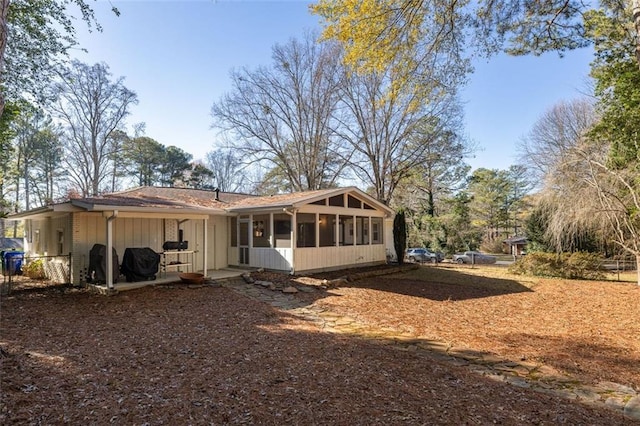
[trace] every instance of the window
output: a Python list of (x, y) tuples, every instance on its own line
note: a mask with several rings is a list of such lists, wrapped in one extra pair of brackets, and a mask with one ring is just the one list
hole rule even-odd
[(371, 244), (383, 244), (383, 219), (374, 217), (375, 218), (371, 218)]
[(280, 214), (274, 214), (274, 246), (277, 248), (291, 248), (291, 217), (286, 214), (278, 213)]
[(64, 253), (64, 232), (62, 229), (58, 229), (57, 232), (57, 246), (58, 250), (57, 251), (58, 255), (63, 255)]
[(289, 218), (288, 217), (284, 220), (277, 219), (274, 217), (275, 234), (279, 236), (290, 234), (291, 230), (291, 222)]
[(316, 247), (316, 233), (315, 214), (303, 213), (298, 213), (296, 218), (297, 224), (297, 247)]
[(341, 195), (337, 195), (329, 198), (329, 205), (331, 206), (335, 206), (344, 207), (344, 197), (341, 193)]
[(356, 217), (356, 236), (358, 245), (369, 245), (369, 217)]
[(353, 245), (354, 239), (354, 229), (353, 216), (349, 216), (339, 215), (339, 241), (340, 245)]
[(253, 215), (253, 247), (271, 247), (270, 222), (270, 217), (267, 213), (267, 215)]
[(230, 246), (233, 247), (237, 247), (237, 235), (238, 237), (237, 228), (237, 218), (235, 217), (231, 217), (230, 222)]
[(335, 246), (336, 244), (335, 238), (336, 222), (336, 216), (327, 214), (319, 214), (319, 246), (322, 247)]
[(362, 206), (362, 205), (361, 201), (354, 197), (350, 195), (348, 195), (348, 207), (351, 208), (356, 208), (360, 209)]
[(246, 220), (240, 220), (239, 225), (239, 233), (238, 237), (239, 241), (239, 246), (245, 246), (245, 247), (249, 245), (249, 222)]

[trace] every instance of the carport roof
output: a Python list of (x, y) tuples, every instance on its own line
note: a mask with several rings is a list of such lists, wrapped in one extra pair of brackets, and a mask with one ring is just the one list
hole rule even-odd
[(58, 203), (11, 215), (9, 218), (14, 220), (28, 218), (48, 217), (75, 211), (93, 211), (97, 212), (118, 210), (124, 212), (140, 212), (168, 214), (226, 214), (225, 207), (234, 202), (252, 196), (245, 194), (241, 194), (192, 189), (188, 188), (162, 187), (138, 187), (133, 189), (92, 197), (74, 198), (62, 203)]
[(134, 189), (112, 193), (96, 197), (90, 197), (70, 200), (73, 205), (90, 210), (106, 210), (98, 206), (119, 207), (131, 207), (155, 209), (186, 209), (211, 210), (224, 212), (225, 207), (234, 202), (252, 196), (245, 194), (239, 194), (197, 189), (169, 187), (139, 187)]

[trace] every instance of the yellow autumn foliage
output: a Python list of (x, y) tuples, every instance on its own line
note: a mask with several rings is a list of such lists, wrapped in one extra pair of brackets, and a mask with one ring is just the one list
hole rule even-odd
[(456, 28), (454, 24), (462, 7), (468, 3), (464, 0), (429, 1), (425, 0), (319, 0), (309, 8), (324, 20), (323, 38), (336, 40), (342, 45), (344, 52), (344, 63), (358, 73), (384, 73), (391, 76), (392, 84), (388, 97), (393, 98), (403, 92), (423, 92), (432, 96), (434, 86), (453, 87), (450, 83), (466, 73), (467, 65), (456, 46)]

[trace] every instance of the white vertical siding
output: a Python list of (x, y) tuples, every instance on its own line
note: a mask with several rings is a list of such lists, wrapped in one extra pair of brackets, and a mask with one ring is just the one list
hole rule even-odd
[(220, 216), (211, 216), (208, 222), (209, 229), (208, 230), (208, 257), (209, 255), (208, 264), (210, 269), (219, 269), (227, 267), (229, 265), (228, 258), (228, 218)]
[[(120, 263), (127, 247), (148, 247), (159, 253), (163, 251), (162, 245), (167, 240), (175, 241), (177, 237), (177, 226), (171, 225), (177, 220), (171, 219), (141, 218), (118, 218), (113, 222), (114, 236), (114, 244)], [(106, 244), (106, 223), (101, 214), (82, 213), (75, 215), (73, 238), (74, 269), (85, 268), (89, 266), (89, 252), (93, 244)], [(227, 217), (213, 216), (208, 221), (208, 268), (222, 268), (227, 266)], [(183, 230), (183, 239), (189, 242), (189, 250), (194, 250), (192, 270), (202, 270), (204, 264), (203, 260), (204, 252), (204, 221), (200, 219), (191, 219), (181, 223), (179, 228)], [(165, 234), (167, 227), (170, 231), (169, 239)]]
[[(139, 248), (148, 247), (157, 252), (162, 252), (163, 236), (163, 228), (162, 219), (132, 218), (118, 218), (113, 222), (114, 234), (114, 245), (121, 260), (126, 248)], [(106, 221), (104, 218), (100, 217), (98, 221), (102, 222), (101, 226), (106, 229)], [(98, 242), (106, 245), (106, 230), (105, 231), (103, 240)]]
[[(148, 247), (157, 252), (162, 252), (162, 219), (128, 218), (117, 218), (113, 223), (113, 245), (118, 256), (118, 262), (121, 263), (126, 248)], [(89, 253), (94, 244), (106, 244), (106, 220), (100, 213), (79, 213), (74, 215), (73, 224), (73, 279), (75, 283), (80, 282), (80, 271), (87, 268), (89, 264)]]
[(180, 227), (183, 231), (183, 236), (184, 240), (188, 241), (188, 249), (195, 252), (193, 258), (194, 263), (193, 268), (194, 271), (201, 271), (204, 267), (204, 262), (205, 244), (207, 244), (207, 267), (210, 269), (219, 269), (228, 266), (227, 259), (228, 258), (227, 247), (228, 233), (227, 218), (220, 216), (210, 216), (206, 223), (207, 229), (207, 241), (205, 242), (204, 228), (205, 224), (204, 220), (200, 219), (194, 219), (186, 221), (180, 224)]
[(301, 248), (296, 249), (296, 272), (301, 272), (309, 270), (317, 270), (335, 268), (346, 266), (357, 266), (360, 264), (367, 264), (386, 261), (385, 245), (381, 244), (373, 245), (345, 246), (335, 247)]
[(293, 252), (291, 248), (251, 248), (249, 256), (251, 267), (263, 268), (276, 270), (289, 271), (291, 270), (291, 261)]
[[(89, 252), (94, 244), (106, 244), (106, 224), (105, 220), (100, 213), (79, 213), (73, 215), (73, 246), (72, 250), (73, 254), (73, 266), (72, 279), (74, 283), (79, 283), (86, 278), (81, 276), (89, 265)], [(123, 252), (118, 252), (120, 258)]]
[(227, 254), (228, 264), (238, 266), (239, 264), (239, 248), (237, 247), (228, 247), (227, 252)]

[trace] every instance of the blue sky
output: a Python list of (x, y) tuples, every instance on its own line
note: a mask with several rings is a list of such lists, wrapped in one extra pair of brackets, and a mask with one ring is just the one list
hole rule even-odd
[[(87, 63), (106, 62), (115, 77), (125, 76), (125, 85), (138, 94), (139, 104), (133, 108), (128, 124), (146, 122), (146, 135), (165, 145), (175, 145), (201, 159), (220, 142), (211, 125), (210, 109), (212, 104), (230, 89), (229, 70), (246, 66), (251, 68), (271, 64), (271, 46), (303, 35), (305, 30), (320, 28), (318, 18), (308, 13), (308, 1), (180, 0), (147, 0), (111, 1), (121, 12), (121, 17), (115, 17), (107, 0), (99, 0), (93, 6), (104, 31), (88, 33), (80, 21), (77, 26), (80, 45), (89, 52), (74, 51), (73, 56)], [(516, 162), (516, 145), (545, 110), (560, 101), (580, 96), (585, 87), (591, 55), (588, 50), (568, 53), (562, 60), (554, 53), (538, 57), (510, 57), (502, 55), (474, 63), (476, 70), (461, 95), (465, 108), (466, 133), (480, 149), (469, 162), (474, 169), (481, 167), (505, 169)]]

